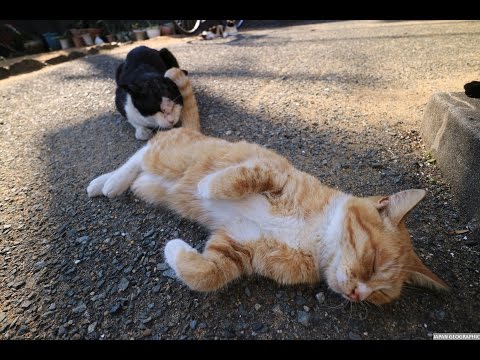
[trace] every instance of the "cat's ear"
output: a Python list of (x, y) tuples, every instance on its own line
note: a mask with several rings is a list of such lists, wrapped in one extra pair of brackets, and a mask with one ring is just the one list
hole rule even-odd
[(440, 278), (431, 271), (425, 266), (417, 255), (412, 251), (409, 260), (407, 264), (407, 269), (410, 273), (409, 277), (407, 281), (420, 286), (427, 287), (439, 290), (448, 290), (449, 286)]
[(426, 194), (426, 191), (422, 189), (412, 189), (399, 192), (387, 197), (375, 197), (374, 204), (379, 211), (386, 216), (397, 226), (413, 208), (423, 199)]

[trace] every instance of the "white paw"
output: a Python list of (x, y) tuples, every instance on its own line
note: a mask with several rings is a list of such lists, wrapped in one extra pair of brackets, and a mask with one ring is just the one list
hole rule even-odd
[(141, 140), (146, 140), (150, 139), (153, 135), (153, 130), (148, 129), (143, 127), (138, 127), (140, 128), (136, 128), (135, 135), (136, 139)]
[(211, 183), (214, 177), (214, 174), (212, 174), (205, 176), (197, 185), (197, 192), (200, 198), (206, 199), (210, 198), (210, 191)]
[(121, 194), (128, 189), (130, 184), (125, 181), (125, 176), (121, 176), (124, 174), (119, 174), (113, 173), (105, 182), (102, 190), (102, 194), (110, 198), (117, 196)]
[(179, 253), (182, 249), (186, 251), (192, 251), (197, 252), (196, 250), (182, 240), (180, 239), (175, 239), (167, 242), (164, 252), (165, 258), (170, 267), (174, 270), (178, 277), (178, 270), (176, 264), (176, 259)]
[(108, 180), (111, 174), (112, 173), (107, 173), (98, 177), (91, 181), (87, 188), (87, 193), (89, 197), (92, 197), (102, 195), (102, 190), (106, 181)]

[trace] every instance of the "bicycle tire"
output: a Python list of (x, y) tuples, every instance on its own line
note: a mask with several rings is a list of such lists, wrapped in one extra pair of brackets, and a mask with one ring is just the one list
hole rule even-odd
[(173, 20), (174, 25), (175, 27), (180, 33), (188, 35), (192, 35), (196, 34), (199, 30), (201, 22), (201, 20)]

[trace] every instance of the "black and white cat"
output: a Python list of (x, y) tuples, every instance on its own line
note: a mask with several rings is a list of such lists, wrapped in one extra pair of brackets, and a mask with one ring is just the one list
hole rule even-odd
[(144, 46), (140, 46), (133, 49), (128, 53), (125, 61), (119, 65), (116, 71), (116, 81), (117, 85), (115, 102), (117, 109), (135, 129), (135, 137), (140, 140), (148, 140), (153, 134), (154, 128), (171, 128), (179, 121), (183, 103), (183, 99), (177, 86), (170, 78), (164, 76), (166, 71), (173, 67), (179, 68), (177, 60), (169, 50), (165, 48), (157, 50)]

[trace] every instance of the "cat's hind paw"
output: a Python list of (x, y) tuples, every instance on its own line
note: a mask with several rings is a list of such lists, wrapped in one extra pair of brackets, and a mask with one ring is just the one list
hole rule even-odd
[(108, 180), (111, 174), (112, 173), (107, 173), (98, 177), (91, 181), (87, 188), (87, 193), (89, 197), (93, 197), (102, 195), (102, 190), (106, 181)]
[(166, 261), (169, 265), (175, 272), (178, 277), (179, 275), (177, 264), (177, 257), (181, 250), (197, 252), (197, 250), (193, 248), (182, 240), (180, 239), (175, 239), (167, 242), (164, 252), (165, 257)]

